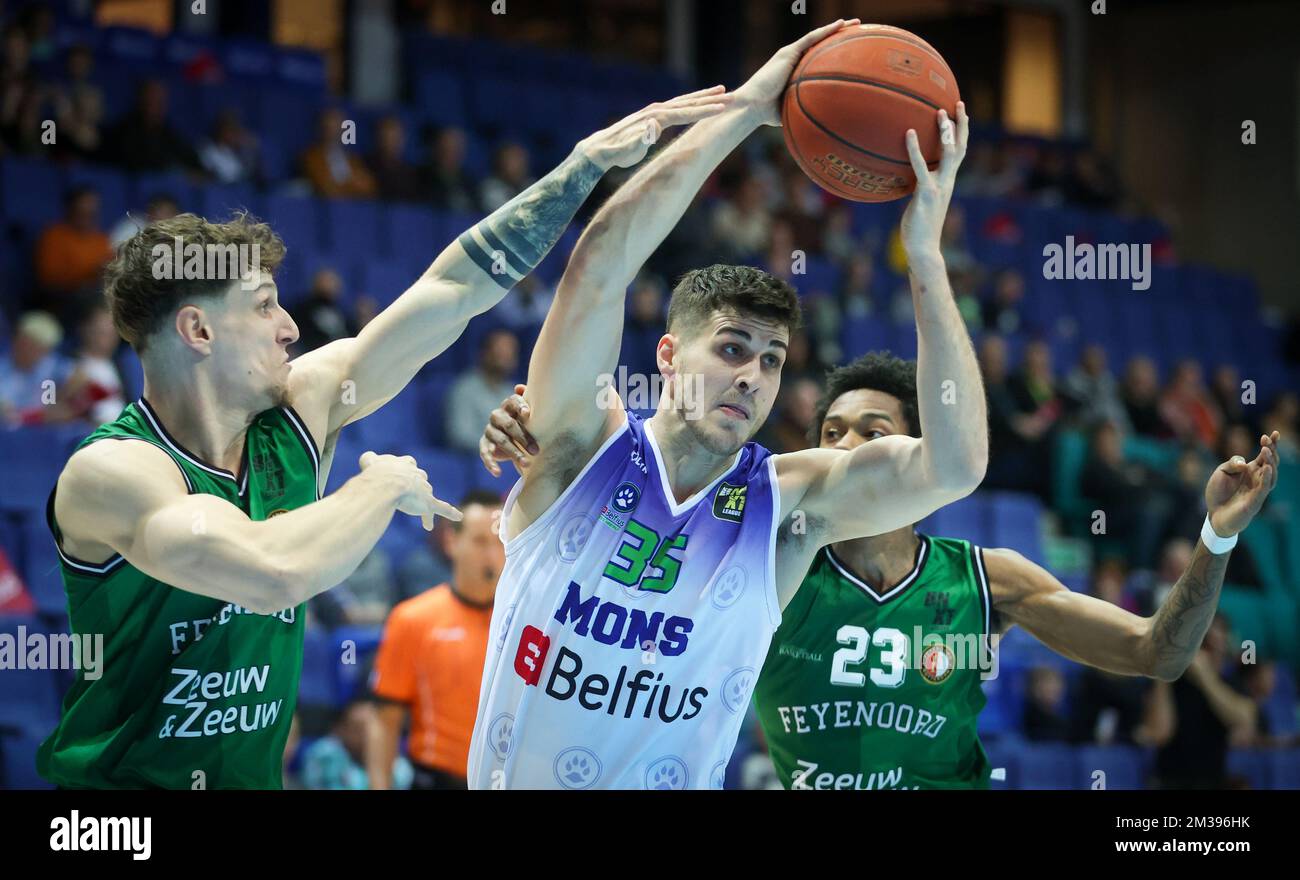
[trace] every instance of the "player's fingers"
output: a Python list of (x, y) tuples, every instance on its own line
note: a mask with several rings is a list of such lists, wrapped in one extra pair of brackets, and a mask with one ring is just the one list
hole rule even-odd
[(917, 134), (914, 129), (909, 129), (906, 133), (906, 145), (909, 158), (919, 186), (930, 179), (930, 172), (920, 149)]
[(491, 442), (485, 437), (480, 437), (479, 446), (479, 453), (480, 459), (487, 471), (495, 477), (500, 477), (501, 473), (500, 468), (493, 459)]
[(430, 498), (431, 502), (430, 506), (433, 514), (457, 522), (463, 520), (463, 513), (456, 507), (431, 495)]
[(503, 412), (495, 409), (490, 416), (488, 428), (493, 428), (507, 436), (510, 445), (514, 448), (514, 455), (517, 457), (531, 451), (530, 446), (535, 447), (536, 443), (532, 439), (517, 421)]
[(957, 138), (959, 151), (959, 155), (965, 156), (969, 139), (969, 117), (964, 101), (959, 101), (957, 105)]
[(849, 22), (843, 19), (839, 19), (834, 22), (814, 30), (805, 35), (792, 45), (800, 54), (826, 37), (839, 30), (847, 24), (856, 24), (861, 21), (855, 18)]
[(378, 457), (376, 453), (372, 451), (367, 451), (362, 453), (359, 459), (359, 466), (361, 469), (365, 469), (372, 465)]
[(719, 84), (713, 86), (701, 89), (675, 97), (666, 103), (673, 105), (697, 99), (705, 98), (712, 96), (721, 95), (725, 93), (725, 85)]
[(519, 458), (520, 454), (510, 439), (504, 432), (492, 425), (488, 425), (485, 429), (484, 438), (490, 445), (490, 456), (497, 461), (513, 460)]
[(434, 517), (431, 515), (426, 515), (421, 517), (423, 527), (425, 531), (432, 532), (434, 525)]
[(659, 139), (658, 134), (665, 128), (690, 124), (717, 114), (728, 108), (728, 103), (715, 101), (710, 103), (677, 108), (668, 108), (658, 111), (651, 116), (651, 121), (660, 127), (655, 133), (655, 140)]
[(502, 405), (501, 410), (509, 416), (517, 421), (521, 422), (526, 421), (530, 414), (530, 409), (525, 399), (517, 393), (507, 398)]

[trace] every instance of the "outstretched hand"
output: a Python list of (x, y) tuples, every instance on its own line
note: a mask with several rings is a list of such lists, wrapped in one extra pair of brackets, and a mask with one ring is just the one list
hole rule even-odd
[(513, 394), (505, 399), (497, 409), (493, 410), (479, 444), (480, 458), (487, 470), (494, 476), (499, 477), (502, 472), (498, 462), (511, 461), (521, 474), (531, 463), (532, 457), (540, 452), (539, 446), (525, 426), (531, 414), (529, 407), (523, 396), (526, 391), (526, 385), (517, 384)]
[(942, 152), (938, 170), (931, 172), (921, 151), (916, 131), (910, 128), (906, 134), (906, 144), (912, 167), (916, 177), (916, 186), (902, 219), (901, 234), (903, 244), (910, 260), (939, 253), (942, 230), (947, 210), (953, 193), (957, 171), (967, 152), (969, 123), (964, 102), (957, 103), (957, 119), (955, 128), (945, 110), (939, 109), (936, 114)]
[(1260, 453), (1248, 463), (1242, 456), (1234, 456), (1214, 470), (1207, 484), (1205, 497), (1212, 528), (1218, 536), (1228, 538), (1244, 530), (1261, 508), (1266, 497), (1276, 484), (1279, 461), (1276, 446), (1280, 434), (1276, 430), (1270, 435), (1260, 435)]
[(577, 150), (585, 155), (603, 171), (613, 167), (630, 167), (643, 159), (651, 146), (657, 142), (666, 127), (690, 124), (717, 114), (731, 106), (734, 97), (726, 93), (723, 86), (719, 85), (665, 101), (652, 104), (591, 135), (578, 143)]
[(805, 51), (842, 28), (859, 24), (861, 19), (854, 18), (848, 21), (841, 19), (810, 32), (797, 41), (781, 48), (742, 86), (734, 93), (738, 104), (756, 113), (759, 125), (781, 125), (780, 108), (780, 98), (797, 64)]

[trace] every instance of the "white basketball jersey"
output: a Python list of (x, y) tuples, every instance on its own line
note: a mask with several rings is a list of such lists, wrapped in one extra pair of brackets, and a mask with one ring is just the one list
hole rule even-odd
[[(519, 535), (505, 540), (507, 561), (498, 585), (468, 769), (470, 788), (643, 788), (658, 789), (719, 788), (780, 613), (775, 587), (775, 541), (779, 512), (774, 458), (762, 447), (749, 442), (737, 454), (727, 472), (682, 504), (674, 503), (654, 436), (645, 422), (629, 412), (626, 424), (605, 442), (555, 504)], [(517, 483), (506, 501), (505, 524), (521, 485)]]

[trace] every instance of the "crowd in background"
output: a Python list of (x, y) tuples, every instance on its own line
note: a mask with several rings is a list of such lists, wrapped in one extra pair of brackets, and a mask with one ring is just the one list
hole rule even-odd
[[(1280, 431), (1283, 467), (1300, 467), (1300, 396), (1293, 390), (1247, 406), (1235, 366), (1223, 362), (1206, 377), (1199, 362), (1187, 360), (1161, 376), (1153, 359), (1140, 355), (1115, 365), (1102, 345), (1087, 345), (1076, 363), (1058, 364), (1024, 307), (1028, 284), (1018, 268), (978, 260), (972, 240), (1016, 235), (1011, 217), (999, 214), (973, 228), (955, 202), (945, 222), (942, 245), (956, 301), (976, 343), (989, 404), (992, 458), (984, 488), (1030, 492), (1050, 506), (1060, 431), (1082, 432), (1088, 439), (1080, 490), (1131, 540), (1100, 553), (1089, 584), (1094, 595), (1137, 613), (1150, 614), (1185, 567), (1204, 514), (1203, 490), (1211, 468), (1232, 455), (1255, 456), (1260, 433)], [(132, 171), (180, 170), (200, 181), (273, 187), (292, 183), (325, 198), (414, 202), (465, 215), (489, 213), (528, 187), (538, 174), (526, 144), (505, 139), (493, 148), (490, 174), (479, 178), (466, 169), (467, 132), (450, 126), (411, 133), (398, 115), (386, 116), (356, 145), (339, 139), (346, 120), (336, 108), (320, 113), (317, 140), (299, 156), (294, 182), (268, 179), (257, 138), (234, 110), (221, 113), (208, 136), (192, 143), (171, 123), (167, 83), (144, 79), (130, 112), (107, 120), (91, 53), (80, 46), (56, 53), (39, 11), (4, 30), (0, 67), (0, 155), (35, 156), (68, 163), (93, 161)], [(912, 302), (898, 229), (855, 231), (849, 207), (818, 189), (792, 162), (777, 133), (768, 132), (736, 152), (711, 179), (629, 291), (622, 363), (633, 374), (651, 375), (672, 282), (686, 270), (718, 262), (757, 264), (801, 288), (800, 254), (825, 261), (836, 268), (834, 289), (802, 290), (807, 321), (791, 341), (777, 405), (758, 439), (779, 453), (806, 447), (824, 370), (843, 359), (841, 328), (850, 317), (911, 323)], [(61, 219), (40, 230), (30, 254), (32, 289), (4, 292), (0, 317), (0, 422), (7, 429), (62, 422), (101, 423), (115, 418), (127, 401), (117, 335), (100, 293), (100, 275), (114, 248), (144, 224), (196, 209), (161, 191), (126, 217), (103, 217), (95, 189), (83, 185), (66, 192)], [(1273, 665), (1240, 666), (1223, 647), (1228, 635), (1217, 627), (1207, 649), (1215, 662), (1174, 686), (1088, 670), (1070, 707), (1060, 671), (1045, 666), (1032, 673), (1022, 730), (1028, 739), (1156, 744), (1176, 758), (1206, 745), (1182, 743), (1168, 721), (1170, 704), (1190, 704), (1184, 690), (1230, 679), (1240, 700), (1263, 704), (1272, 689)], [(1111, 210), (1124, 209), (1127, 195), (1105, 160), (1089, 150), (991, 140), (975, 142), (959, 178), (957, 194)], [(554, 291), (531, 275), (495, 311), (501, 325), (482, 338), (475, 363), (455, 378), (442, 404), (447, 445), (474, 452), (487, 415), (524, 377), (525, 349), (541, 325)], [(398, 603), (452, 578), (442, 530), (404, 558), (391, 559), (378, 547), (343, 585), (313, 600), (310, 618), (321, 626), (379, 626)], [(348, 291), (342, 272), (328, 266), (315, 271), (305, 291), (282, 291), (300, 331), (296, 355), (358, 332), (379, 310), (372, 291)], [(315, 787), (359, 787), (356, 768), (365, 768), (366, 705), (352, 702), (304, 762), (301, 782)], [(1177, 469), (1164, 473), (1125, 455), (1127, 437), (1178, 444)], [(1251, 724), (1224, 724), (1223, 743), (1242, 745), (1272, 742), (1266, 716)], [(1246, 547), (1237, 546), (1227, 580), (1246, 588), (1262, 583)], [(1208, 724), (1182, 724), (1183, 736), (1216, 737)], [(58, 123), (57, 145), (41, 141), (46, 119)], [(423, 161), (409, 162), (408, 138), (421, 138)], [(616, 172), (603, 181), (593, 205), (622, 180)]]

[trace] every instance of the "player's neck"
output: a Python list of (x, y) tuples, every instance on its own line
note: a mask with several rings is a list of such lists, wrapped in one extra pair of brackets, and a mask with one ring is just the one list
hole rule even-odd
[(885, 534), (836, 543), (831, 548), (838, 559), (855, 575), (881, 592), (891, 589), (904, 579), (913, 570), (920, 538), (909, 526)]
[(191, 372), (180, 382), (153, 379), (146, 373), (143, 396), (166, 430), (175, 441), (205, 462), (238, 474), (240, 467), (246, 431), (254, 414), (241, 407), (233, 407), (203, 374)]
[(684, 502), (730, 469), (735, 458), (735, 452), (723, 455), (713, 453), (702, 447), (682, 422), (680, 417), (675, 418), (661, 410), (647, 421), (647, 426), (653, 434), (668, 483), (668, 489), (678, 504)]

